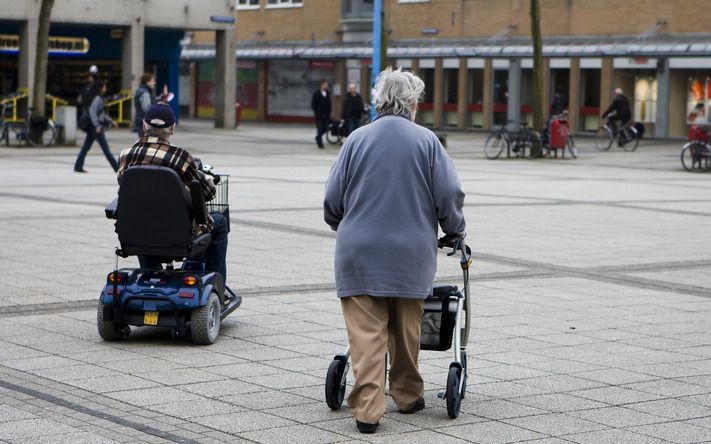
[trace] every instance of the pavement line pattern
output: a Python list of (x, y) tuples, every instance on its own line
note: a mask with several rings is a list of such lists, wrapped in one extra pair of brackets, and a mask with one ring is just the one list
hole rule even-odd
[(0, 387), (30, 396), (37, 399), (43, 400), (64, 408), (123, 426), (128, 427), (141, 432), (178, 443), (193, 444), (198, 444), (199, 441), (180, 436), (171, 432), (161, 430), (104, 412), (75, 403), (47, 393), (31, 388), (11, 383), (0, 378)]

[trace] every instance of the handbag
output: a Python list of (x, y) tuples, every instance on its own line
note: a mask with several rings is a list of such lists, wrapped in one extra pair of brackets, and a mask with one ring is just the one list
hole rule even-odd
[(84, 111), (78, 121), (77, 125), (79, 129), (85, 132), (87, 132), (91, 129), (92, 125), (91, 119), (88, 112)]

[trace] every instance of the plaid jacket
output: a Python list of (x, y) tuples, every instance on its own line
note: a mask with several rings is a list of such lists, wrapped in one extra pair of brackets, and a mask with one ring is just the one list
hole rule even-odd
[[(139, 165), (149, 165), (169, 167), (177, 172), (187, 188), (193, 180), (199, 181), (206, 202), (215, 198), (216, 194), (215, 186), (198, 167), (191, 155), (186, 150), (170, 144), (167, 140), (147, 136), (138, 140), (133, 147), (126, 149), (120, 153), (118, 162), (119, 166), (117, 175), (119, 184), (124, 173), (129, 167)], [(208, 221), (210, 226), (212, 221)]]

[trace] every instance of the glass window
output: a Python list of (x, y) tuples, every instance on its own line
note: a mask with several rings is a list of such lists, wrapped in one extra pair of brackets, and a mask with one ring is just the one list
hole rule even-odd
[(452, 69), (448, 68), (444, 70), (444, 91), (443, 102), (447, 104), (456, 104), (458, 97), (458, 69)]
[(470, 69), (468, 72), (468, 78), (467, 101), (468, 104), (483, 104), (484, 86), (484, 69)]
[(303, 0), (267, 0), (267, 6), (270, 7), (283, 7), (302, 6), (303, 4)]
[(425, 68), (420, 70), (419, 75), (423, 81), (425, 85), (425, 89), (424, 94), (423, 103), (434, 103), (434, 68)]
[(257, 9), (259, 6), (259, 0), (238, 0), (238, 9)]

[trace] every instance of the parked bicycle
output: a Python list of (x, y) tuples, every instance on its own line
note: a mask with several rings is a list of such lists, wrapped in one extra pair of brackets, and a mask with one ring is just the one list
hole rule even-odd
[(56, 137), (56, 128), (54, 122), (50, 119), (46, 117), (37, 118), (31, 116), (32, 108), (28, 108), (26, 117), (24, 120), (16, 122), (9, 122), (6, 118), (10, 106), (8, 102), (3, 102), (0, 114), (0, 143), (5, 142), (6, 146), (10, 145), (11, 139), (21, 143), (25, 143), (31, 146), (36, 147), (40, 146), (46, 147), (52, 144)]
[[(521, 122), (517, 131), (509, 131), (504, 124), (492, 133), (487, 139), (484, 146), (484, 154), (489, 159), (497, 159), (506, 148), (507, 157), (511, 157), (513, 152), (513, 157), (527, 157), (531, 158), (540, 156), (543, 151), (543, 145), (541, 135), (536, 131), (530, 129), (527, 122)], [(515, 123), (513, 120), (506, 123)]]
[(681, 156), (681, 162), (684, 169), (690, 172), (698, 172), (711, 171), (711, 146), (708, 142), (708, 134), (704, 129), (699, 129), (693, 133), (694, 137), (682, 147)]
[(629, 152), (636, 150), (639, 143), (639, 134), (632, 121), (628, 122), (616, 131), (613, 128), (613, 126), (608, 119), (608, 122), (599, 128), (595, 135), (595, 144), (598, 150), (603, 151), (608, 151), (615, 141), (619, 147)]

